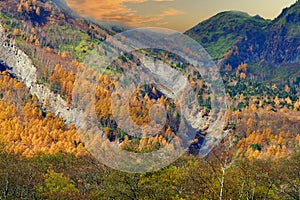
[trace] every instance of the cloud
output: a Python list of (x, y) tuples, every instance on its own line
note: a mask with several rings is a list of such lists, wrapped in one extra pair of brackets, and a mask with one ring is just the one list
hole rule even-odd
[(169, 9), (164, 11), (159, 15), (163, 17), (178, 15), (184, 14), (184, 12), (182, 11), (171, 8)]
[[(67, 0), (67, 4), (73, 9), (77, 11), (81, 15), (88, 17), (92, 17), (98, 20), (107, 22), (112, 23), (117, 23), (132, 26), (144, 26), (149, 25), (168, 24), (162, 21), (164, 17), (172, 16), (182, 14), (184, 12), (170, 8), (160, 13), (151, 16), (141, 15), (138, 14), (137, 10), (133, 10), (133, 9), (126, 6), (126, 3), (137, 3), (135, 4), (144, 3), (150, 0)], [(152, 0), (157, 2), (168, 1), (174, 1), (172, 0)]]
[(126, 24), (131, 25), (135, 24), (136, 23), (142, 22), (142, 20), (148, 21), (151, 20), (149, 17), (142, 18), (138, 16), (135, 15), (136, 11), (129, 8), (124, 5), (124, 3), (142, 3), (148, 0), (67, 0), (68, 5), (73, 9), (77, 11), (80, 15), (82, 15), (86, 17), (92, 17), (96, 19), (113, 23), (122, 23), (126, 22)]
[(176, 0), (174, 0), (151, 0), (154, 2), (172, 2)]

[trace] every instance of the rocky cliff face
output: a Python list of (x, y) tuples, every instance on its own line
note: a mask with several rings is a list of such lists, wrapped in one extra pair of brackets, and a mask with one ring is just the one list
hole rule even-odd
[(31, 60), (26, 54), (15, 46), (13, 40), (7, 38), (6, 34), (1, 24), (0, 27), (0, 61), (2, 65), (6, 66), (9, 72), (20, 81), (21, 81), (30, 89), (30, 93), (37, 96), (40, 101), (44, 106), (49, 105), (52, 112), (61, 117), (67, 123), (74, 123), (77, 115), (79, 117), (79, 112), (75, 109), (69, 108), (66, 101), (60, 97), (60, 95), (54, 93), (47, 87), (41, 84), (37, 84), (36, 69)]

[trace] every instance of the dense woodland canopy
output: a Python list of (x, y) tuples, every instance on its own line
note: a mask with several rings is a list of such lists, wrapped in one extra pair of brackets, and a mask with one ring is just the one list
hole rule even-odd
[[(172, 165), (151, 173), (133, 174), (124, 173), (111, 169), (96, 161), (85, 148), (85, 144), (80, 139), (78, 131), (74, 125), (67, 125), (48, 108), (43, 107), (35, 96), (30, 95), (27, 87), (7, 72), (5, 66), (1, 66), (0, 83), (0, 199), (213, 199), (300, 199), (300, 121), (299, 77), (288, 81), (258, 82), (252, 77), (247, 63), (241, 62), (235, 66), (227, 65), (222, 74), (226, 89), (227, 97), (231, 102), (226, 112), (227, 123), (225, 129), (231, 133), (205, 158), (199, 158), (196, 151), (203, 135), (197, 135), (188, 151)], [(61, 96), (72, 106), (72, 93), (78, 70), (85, 67), (83, 63), (84, 57), (103, 40), (107, 34), (114, 34), (114, 31), (105, 29), (85, 20), (73, 18), (54, 4), (47, 1), (37, 0), (5, 1), (0, 1), (0, 21), (4, 26), (9, 36), (16, 42), (17, 46), (28, 54), (37, 68), (38, 82), (47, 86), (53, 91)], [(117, 65), (132, 67), (130, 63), (136, 61), (134, 57), (125, 55), (108, 68), (103, 76), (99, 77), (99, 84), (96, 90), (96, 111), (99, 125), (104, 131), (104, 135), (112, 142), (119, 142), (124, 150), (145, 153), (164, 147), (175, 134), (180, 116), (176, 111), (176, 103), (162, 94), (154, 85), (140, 86), (136, 89), (134, 98), (130, 104), (130, 116), (136, 124), (143, 125), (149, 122), (149, 108), (157, 102), (167, 110), (169, 118), (165, 126), (159, 133), (147, 139), (136, 139), (122, 131), (114, 121), (111, 106), (111, 94), (117, 83), (116, 79), (122, 71)], [(166, 52), (146, 52), (147, 56), (152, 56), (169, 64), (174, 68), (188, 75), (188, 79), (198, 95), (198, 102), (205, 110), (204, 115), (210, 118), (210, 105), (209, 88), (200, 75), (194, 72), (188, 64), (173, 63), (174, 56)], [(238, 51), (235, 47), (225, 53), (224, 58), (234, 56)], [(122, 104), (119, 112), (123, 112)]]

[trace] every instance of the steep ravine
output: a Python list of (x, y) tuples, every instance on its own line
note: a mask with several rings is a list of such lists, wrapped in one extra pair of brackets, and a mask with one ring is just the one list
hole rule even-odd
[[(32, 61), (24, 52), (15, 46), (13, 40), (9, 40), (3, 28), (0, 23), (0, 61), (2, 65), (6, 66), (10, 74), (11, 74), (28, 87), (32, 95), (36, 95), (37, 97), (44, 107), (63, 119), (66, 124), (75, 124), (77, 127), (84, 128), (91, 125), (85, 113), (78, 109), (73, 107), (69, 107), (67, 102), (59, 95), (50, 90), (47, 86), (38, 83), (36, 74), (37, 70)], [(228, 133), (228, 131), (222, 131), (222, 125), (213, 131), (207, 133), (204, 140), (200, 146), (199, 144), (199, 150), (202, 155), (207, 155)], [(194, 113), (187, 119), (189, 122), (195, 129), (202, 130), (206, 129), (205, 127), (210, 126), (201, 117), (201, 113), (196, 109), (187, 107), (184, 113)], [(148, 59), (142, 61), (144, 65), (150, 72), (154, 70), (161, 79), (169, 79), (170, 71), (167, 74), (166, 70), (160, 70), (168, 68), (168, 67), (155, 70), (156, 65), (161, 65), (161, 63), (154, 62), (153, 60), (148, 58)], [(173, 82), (171, 83), (170, 88), (177, 84), (175, 83), (179, 76), (175, 71), (173, 74), (175, 78)], [(97, 130), (99, 134), (103, 136), (103, 131)], [(171, 92), (168, 96), (172, 96)], [(172, 88), (176, 91), (177, 88)]]

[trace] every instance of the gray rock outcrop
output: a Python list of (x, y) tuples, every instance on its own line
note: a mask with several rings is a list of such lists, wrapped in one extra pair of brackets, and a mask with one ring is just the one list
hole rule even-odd
[(74, 123), (76, 119), (80, 114), (77, 109), (69, 108), (67, 102), (58, 95), (60, 94), (56, 94), (50, 90), (47, 86), (37, 83), (37, 69), (33, 64), (31, 59), (21, 50), (16, 47), (13, 40), (9, 39), (6, 34), (4, 28), (0, 24), (0, 55), (1, 65), (7, 66), (8, 72), (21, 81), (30, 89), (30, 93), (37, 96), (39, 100), (44, 106), (48, 105), (54, 114), (62, 118), (67, 124)]

